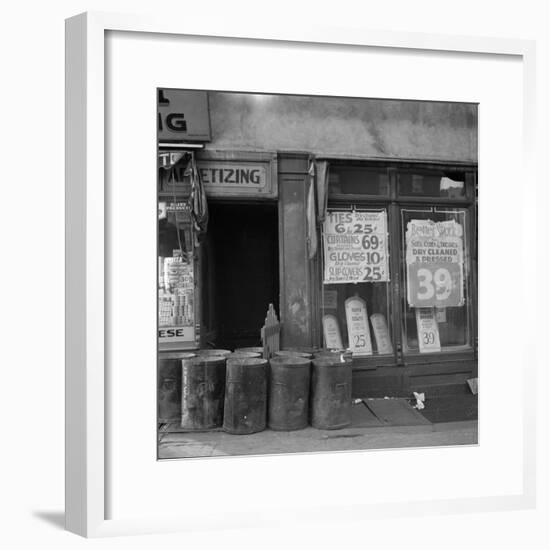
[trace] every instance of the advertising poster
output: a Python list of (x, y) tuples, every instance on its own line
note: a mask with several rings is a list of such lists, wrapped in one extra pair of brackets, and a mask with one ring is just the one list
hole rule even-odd
[(384, 282), (389, 281), (387, 234), (387, 217), (385, 211), (370, 212), (358, 211), (332, 211), (327, 213), (323, 228), (324, 258), (324, 284), (337, 283)]
[(422, 353), (439, 352), (441, 349), (438, 325), (435, 314), (434, 308), (417, 308), (416, 311), (417, 333), (418, 333), (419, 351)]
[(372, 344), (368, 322), (366, 303), (362, 298), (356, 296), (346, 299), (345, 304), (346, 318), (348, 333), (349, 347), (354, 355), (372, 355)]
[(462, 306), (464, 302), (463, 288), (464, 282), (463, 230), (460, 224), (453, 220), (440, 222), (435, 222), (431, 220), (412, 220), (407, 223), (406, 240), (407, 292), (408, 303), (412, 307), (436, 307), (440, 308)]
[(193, 342), (195, 338), (194, 329), (194, 286), (193, 265), (183, 261), (181, 257), (175, 257), (159, 258), (159, 325), (158, 334), (160, 342)]
[(325, 347), (328, 349), (343, 349), (343, 345), (339, 326), (337, 318), (334, 315), (328, 314), (323, 316), (322, 323), (323, 321), (323, 331), (325, 343)]
[(370, 318), (375, 338), (378, 354), (393, 354), (393, 349), (385, 316), (379, 313), (371, 314)]

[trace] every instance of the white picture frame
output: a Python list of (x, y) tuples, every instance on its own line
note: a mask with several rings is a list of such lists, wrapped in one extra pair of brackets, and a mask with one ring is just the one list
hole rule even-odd
[[(523, 420), (520, 424), (523, 445), (515, 467), (521, 462), (521, 471), (515, 471), (522, 486), (511, 494), (458, 495), (454, 498), (433, 498), (422, 493), (397, 497), (393, 492), (387, 499), (369, 503), (333, 501), (319, 502), (319, 508), (285, 509), (279, 503), (255, 502), (250, 515), (244, 514), (240, 517), (196, 504), (193, 514), (142, 517), (114, 513), (109, 496), (109, 487), (114, 482), (113, 470), (105, 467), (109, 437), (109, 404), (106, 372), (112, 366), (106, 362), (107, 344), (112, 326), (107, 318), (107, 306), (113, 298), (106, 280), (110, 275), (107, 262), (112, 227), (106, 227), (110, 207), (105, 179), (106, 170), (105, 151), (107, 147), (105, 122), (112, 113), (105, 110), (105, 43), (108, 33), (148, 33), (160, 36), (193, 36), (196, 43), (211, 37), (228, 42), (245, 39), (249, 49), (260, 41), (283, 43), (292, 49), (304, 43), (357, 51), (370, 48), (395, 52), (436, 52), (442, 57), (466, 54), (465, 62), (474, 63), (476, 56), (510, 57), (522, 65), (519, 74), (522, 99), (521, 165), (523, 169), (521, 195), (524, 199), (535, 187), (533, 172), (535, 101), (535, 47), (533, 41), (419, 34), (411, 32), (381, 32), (358, 28), (270, 27), (268, 20), (263, 27), (250, 28), (245, 21), (239, 26), (233, 23), (221, 28), (210, 22), (187, 24), (172, 20), (169, 16), (154, 18), (92, 12), (68, 19), (66, 25), (66, 414), (66, 529), (86, 537), (177, 531), (217, 526), (272, 525), (288, 520), (307, 521), (313, 517), (336, 520), (447, 512), (471, 512), (534, 507), (535, 498), (535, 459), (534, 398), (534, 376), (536, 345), (533, 341), (517, 358), (521, 367)], [(524, 204), (520, 230), (525, 237), (536, 223)], [(528, 285), (524, 285), (526, 314), (533, 313), (535, 300)], [(209, 467), (224, 468), (223, 460), (236, 466), (242, 459), (223, 459), (218, 461), (202, 461)], [(527, 258), (532, 246), (524, 236), (520, 255)], [(246, 458), (244, 473), (255, 461), (268, 459)], [(292, 458), (302, 464), (312, 458), (305, 456)], [(520, 277), (526, 282), (531, 271), (527, 269)], [(481, 362), (491, 354), (486, 346)], [(480, 167), (485, 160), (482, 146)], [(394, 97), (401, 97), (399, 89), (395, 89)], [(180, 462), (162, 468), (176, 468)], [(490, 446), (490, 434), (485, 440)]]

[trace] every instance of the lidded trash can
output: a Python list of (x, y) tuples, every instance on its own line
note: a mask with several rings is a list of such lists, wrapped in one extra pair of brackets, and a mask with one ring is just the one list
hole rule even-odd
[(266, 426), (267, 404), (267, 360), (260, 358), (229, 358), (227, 364), (223, 430), (232, 434), (250, 434), (264, 430)]
[(274, 352), (274, 356), (277, 357), (299, 357), (309, 359), (313, 356), (309, 353), (299, 351), (291, 350), (280, 350)]
[(298, 356), (286, 355), (270, 359), (268, 415), (268, 424), (271, 429), (287, 431), (303, 429), (308, 426), (310, 380), (311, 360)]

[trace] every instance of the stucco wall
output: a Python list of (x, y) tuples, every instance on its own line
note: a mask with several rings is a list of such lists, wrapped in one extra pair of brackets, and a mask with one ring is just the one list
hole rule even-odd
[(444, 161), (477, 162), (477, 105), (454, 103), (363, 99), (267, 95), (209, 92), (212, 140), (207, 148), (214, 149), (289, 151), (309, 151), (321, 156), (341, 156), (390, 159), (414, 159)]

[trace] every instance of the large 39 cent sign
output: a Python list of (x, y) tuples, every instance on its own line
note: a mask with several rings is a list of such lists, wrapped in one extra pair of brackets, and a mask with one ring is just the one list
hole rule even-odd
[(407, 287), (408, 304), (412, 307), (450, 307), (463, 305), (464, 269), (463, 232), (461, 225), (454, 220), (439, 222), (435, 222), (431, 220), (412, 220), (407, 223), (406, 240)]

